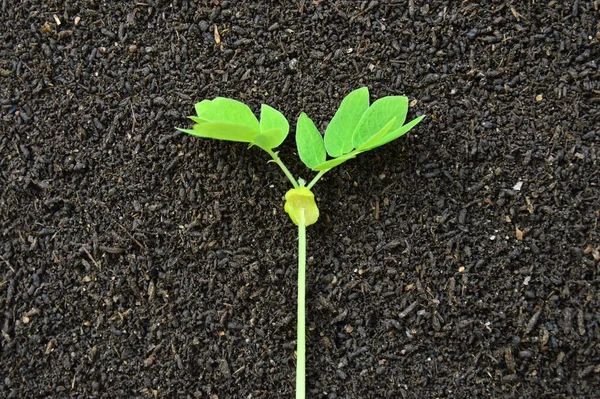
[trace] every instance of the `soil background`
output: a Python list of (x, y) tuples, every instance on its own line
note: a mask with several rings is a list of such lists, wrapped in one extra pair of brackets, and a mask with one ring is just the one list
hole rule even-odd
[(373, 100), (388, 95), (407, 95), (411, 102), (409, 119), (425, 114), (427, 118), (407, 136), (330, 171), (315, 188), (322, 218), (308, 230), (307, 380), (309, 398), (591, 398), (600, 396), (600, 187), (600, 18), (598, 1), (224, 1), (6, 1), (1, 2), (0, 85), (0, 398), (291, 398), (295, 388), (296, 230), (283, 210), (283, 195), (290, 185), (263, 152), (243, 145), (199, 139), (176, 132), (175, 127), (188, 127), (195, 102), (220, 96), (242, 100), (257, 112), (262, 102), (278, 108), (291, 120), (292, 131), (279, 154), (297, 177), (313, 178), (296, 156), (293, 135), (297, 116), (304, 110), (323, 131), (344, 96), (354, 89), (367, 85)]

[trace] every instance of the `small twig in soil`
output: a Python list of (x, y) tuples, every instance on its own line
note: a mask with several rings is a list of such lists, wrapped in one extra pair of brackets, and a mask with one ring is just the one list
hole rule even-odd
[(15, 272), (15, 270), (12, 266), (9, 261), (5, 259), (2, 255), (0, 255), (0, 259), (11, 269), (11, 271)]
[(82, 246), (81, 249), (85, 252), (96, 267), (100, 270), (101, 270), (101, 266), (99, 264), (94, 258), (90, 252), (89, 252), (85, 246)]

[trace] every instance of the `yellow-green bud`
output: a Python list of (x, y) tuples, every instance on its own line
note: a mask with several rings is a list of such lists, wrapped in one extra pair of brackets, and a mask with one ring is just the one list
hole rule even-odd
[(318, 220), (319, 214), (319, 210), (316, 204), (313, 193), (307, 187), (300, 187), (298, 188), (290, 189), (285, 196), (286, 203), (284, 209), (288, 213), (294, 224), (299, 225), (303, 224), (307, 226), (314, 224)]

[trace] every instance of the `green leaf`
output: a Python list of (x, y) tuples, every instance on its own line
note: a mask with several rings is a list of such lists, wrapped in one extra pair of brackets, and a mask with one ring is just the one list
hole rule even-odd
[(345, 162), (348, 160), (355, 158), (360, 152), (354, 151), (353, 152), (343, 155), (334, 159), (331, 159), (324, 162), (314, 167), (313, 170), (317, 171), (328, 170)]
[(218, 97), (213, 100), (205, 100), (198, 103), (195, 106), (196, 111), (199, 118), (211, 122), (223, 122), (246, 126), (257, 131), (260, 129), (259, 122), (247, 105), (235, 100), (227, 98)]
[(383, 127), (379, 132), (370, 138), (366, 142), (361, 145), (360, 150), (365, 151), (370, 148), (370, 146), (374, 145), (374, 144), (383, 139), (383, 138), (390, 130), (395, 123), (397, 119), (398, 118), (394, 117), (385, 125)]
[(381, 133), (381, 130), (396, 116), (395, 122), (390, 126), (389, 131), (394, 131), (401, 127), (405, 120), (408, 108), (408, 101), (407, 97), (401, 96), (388, 96), (375, 101), (367, 110), (363, 115), (354, 132), (352, 138), (354, 147), (358, 149), (360, 148), (373, 137)]
[(225, 122), (205, 122), (201, 123), (196, 123), (192, 129), (182, 129), (178, 128), (178, 130), (195, 136), (229, 141), (244, 142), (251, 143), (254, 137), (258, 134), (258, 130), (253, 129), (247, 126)]
[(365, 151), (373, 149), (379, 147), (388, 143), (400, 137), (406, 133), (419, 123), (426, 115), (422, 115), (396, 130), (389, 133), (384, 136), (378, 141), (366, 148)]
[(338, 157), (344, 154), (348, 153), (354, 149), (352, 138), (355, 129), (364, 113), (369, 107), (369, 94), (367, 86), (353, 91), (344, 98), (337, 111), (328, 126), (325, 133), (324, 140), (326, 151), (332, 157)]
[(252, 143), (254, 137), (260, 133), (260, 126), (258, 121), (248, 106), (238, 101), (226, 98), (218, 97), (213, 100), (204, 100), (194, 105), (198, 116), (190, 116), (189, 118), (195, 122), (192, 129), (177, 129), (183, 132), (200, 137), (231, 141)]
[(256, 145), (266, 150), (269, 150), (278, 147), (286, 138), (289, 132), (289, 124), (285, 117), (278, 111), (267, 105), (263, 104), (261, 108), (260, 129), (260, 133), (254, 137), (253, 142)]
[(207, 120), (198, 117), (192, 116), (187, 117), (193, 121), (198, 124), (202, 124), (208, 122)]
[(300, 158), (306, 166), (312, 169), (317, 166), (325, 162), (326, 158), (326, 152), (322, 136), (310, 118), (305, 113), (301, 113), (298, 119), (296, 134), (296, 139), (298, 154)]

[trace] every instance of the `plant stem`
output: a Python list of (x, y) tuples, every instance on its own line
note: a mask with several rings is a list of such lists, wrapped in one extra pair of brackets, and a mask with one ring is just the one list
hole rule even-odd
[(306, 225), (302, 223), (298, 225), (298, 298), (297, 321), (297, 348), (296, 355), (297, 359), (296, 370), (296, 399), (305, 399), (305, 379), (306, 375), (305, 366), (306, 361), (305, 350), (305, 306), (306, 284)]
[(308, 185), (307, 188), (310, 190), (325, 173), (331, 169), (325, 169), (327, 170), (323, 170), (319, 171), (319, 172)]
[(295, 189), (299, 187), (298, 183), (291, 173), (283, 163), (279, 157), (278, 157), (277, 153), (271, 150), (266, 150), (272, 158), (275, 163), (280, 166), (280, 167)]

